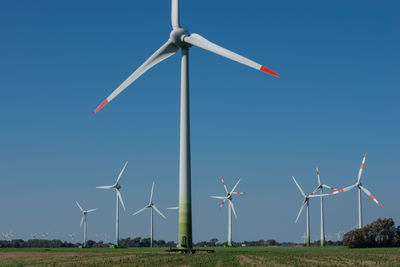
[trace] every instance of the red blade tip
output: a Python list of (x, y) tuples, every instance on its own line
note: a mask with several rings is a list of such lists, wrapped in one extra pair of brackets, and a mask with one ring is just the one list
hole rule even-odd
[(263, 66), (261, 66), (260, 71), (262, 71), (266, 73), (270, 74), (274, 76), (279, 77), (279, 76), (280, 75), (275, 72)]
[(93, 112), (94, 113), (96, 113), (100, 110), (106, 105), (108, 104), (108, 100), (107, 99), (103, 101)]

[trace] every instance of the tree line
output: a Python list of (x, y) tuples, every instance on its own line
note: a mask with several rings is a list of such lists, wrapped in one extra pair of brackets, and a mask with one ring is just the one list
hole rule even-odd
[(361, 228), (350, 231), (344, 234), (343, 241), (344, 246), (351, 248), (383, 247), (400, 247), (400, 225), (396, 227), (394, 222), (392, 218), (387, 218), (383, 219), (379, 219)]
[[(359, 229), (352, 230), (344, 234), (343, 241), (326, 241), (325, 245), (339, 246), (343, 245), (350, 248), (383, 247), (400, 247), (400, 225), (396, 227), (392, 218), (387, 218), (383, 219), (379, 219)], [(58, 240), (36, 239), (24, 240), (20, 239), (8, 240), (0, 240), (0, 248), (76, 248), (83, 245), (80, 243), (74, 243)], [(233, 242), (233, 246), (246, 246), (251, 247), (255, 246), (259, 247), (266, 246), (295, 246), (300, 244), (289, 242), (278, 242), (272, 239), (266, 240), (253, 241)], [(150, 247), (150, 238), (134, 237), (136, 238), (128, 238), (120, 239), (119, 246), (128, 248), (141, 247)], [(227, 242), (219, 242), (218, 238), (213, 238), (208, 241), (202, 241), (194, 244), (195, 247), (220, 247), (227, 246)], [(85, 246), (91, 248), (107, 248), (113, 244), (101, 241), (88, 240)], [(153, 240), (154, 247), (176, 247), (177, 244), (173, 241)], [(313, 245), (319, 245), (320, 241), (316, 240)]]

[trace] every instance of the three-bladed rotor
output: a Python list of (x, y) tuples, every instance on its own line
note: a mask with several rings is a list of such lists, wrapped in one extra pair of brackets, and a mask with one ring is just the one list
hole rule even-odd
[(236, 192), (235, 190), (240, 182), (241, 180), (240, 178), (230, 192), (228, 189), (223, 179), (223, 177), (220, 177), (221, 180), (226, 193), (226, 196), (209, 196), (212, 198), (219, 199), (223, 200), (219, 207), (221, 209), (225, 203), (227, 199), (229, 201), (229, 205), (233, 212), (234, 212), (235, 218), (237, 218), (236, 212), (234, 206), (232, 202), (232, 195), (237, 194), (247, 194), (244, 192)]
[(99, 209), (98, 208), (86, 210), (83, 209), (80, 204), (76, 201), (76, 203), (78, 207), (82, 213), (82, 219), (81, 217), (80, 227), (82, 227), (82, 225), (85, 220), (87, 214), (95, 211)]
[(312, 193), (308, 195), (305, 194), (301, 187), (298, 183), (296, 179), (292, 176), (293, 181), (294, 181), (298, 188), (300, 192), (304, 199), (298, 214), (295, 221), (297, 223), (298, 220), (305, 206), (309, 203), (309, 199), (313, 197), (318, 197), (322, 195), (316, 195)]
[(358, 174), (357, 181), (356, 183), (352, 185), (335, 191), (329, 194), (327, 194), (328, 196), (340, 193), (345, 192), (357, 187), (359, 189), (362, 191), (369, 197), (377, 204), (382, 207), (381, 203), (373, 196), (369, 190), (364, 187), (361, 183), (361, 177), (364, 167), (366, 159), (366, 153), (365, 153), (363, 158)]
[(120, 186), (119, 182), (124, 171), (128, 163), (129, 162), (126, 162), (123, 167), (119, 174), (119, 175), (116, 181), (113, 185), (105, 186), (98, 186), (95, 188), (102, 189), (115, 189), (117, 196), (124, 210), (125, 210), (125, 206), (123, 201), (122, 198), (120, 191), (121, 186)]
[[(332, 190), (337, 190), (337, 189), (333, 187), (322, 183), (320, 177), (318, 166), (317, 164), (316, 166), (316, 170), (318, 182), (318, 185), (317, 186), (310, 195), (314, 195), (318, 190), (321, 190), (321, 192), (323, 188), (326, 188)], [(322, 194), (323, 195), (318, 195), (321, 196), (326, 196)]]
[(134, 216), (140, 213), (149, 208), (154, 209), (159, 215), (165, 219), (167, 218), (158, 210), (158, 209), (154, 204), (152, 200), (153, 200), (154, 183), (153, 181), (150, 197), (149, 204), (144, 207), (141, 209), (132, 214)]
[(179, 0), (172, 0), (171, 18), (172, 30), (169, 38), (165, 44), (163, 45), (147, 60), (134, 72), (119, 86), (93, 111), (96, 113), (123, 91), (138, 78), (155, 65), (175, 54), (180, 48), (188, 48), (192, 46), (195, 46), (227, 58), (250, 67), (277, 77), (280, 76), (275, 72), (258, 63), (213, 43), (209, 41), (201, 35), (195, 33), (191, 34), (180, 26), (179, 11)]

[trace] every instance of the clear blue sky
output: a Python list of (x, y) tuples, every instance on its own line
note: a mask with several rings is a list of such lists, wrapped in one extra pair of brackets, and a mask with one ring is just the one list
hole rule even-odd
[[(275, 78), (197, 48), (190, 49), (193, 213), (195, 241), (217, 238), (225, 242), (227, 229), (227, 209), (218, 210), (219, 201), (207, 197), (224, 193), (218, 177), (222, 175), (231, 187), (239, 177), (243, 179), (238, 189), (249, 193), (234, 200), (238, 216), (233, 225), (233, 240), (253, 240), (275, 238), (281, 241), (299, 241), (305, 229), (305, 217), (294, 223), (302, 198), (291, 179), (293, 174), (308, 193), (316, 186), (315, 164), (319, 163), (321, 177), (326, 184), (341, 187), (354, 183), (364, 152), (368, 153), (362, 181), (383, 205), (382, 209), (363, 195), (365, 224), (379, 217), (392, 217), (400, 224), (399, 195), (400, 77), (400, 25), (398, 1), (310, 1), (300, 3), (296, 1), (187, 1), (181, 0), (181, 23), (191, 32), (197, 32), (214, 42), (256, 61), (278, 72), (282, 77)], [(16, 237), (28, 238), (30, 233), (50, 232), (50, 237), (67, 239), (67, 233), (76, 232), (81, 239), (80, 212), (73, 201), (78, 200), (86, 208), (100, 208), (88, 217), (88, 238), (107, 233), (109, 241), (113, 239), (115, 199), (114, 192), (96, 190), (94, 186), (112, 184), (125, 160), (130, 162), (120, 184), (127, 211), (121, 214), (121, 237), (149, 235), (149, 213), (130, 216), (148, 201), (152, 181), (155, 180), (155, 203), (169, 219), (155, 218), (155, 239), (177, 240), (177, 212), (164, 209), (178, 203), (179, 101), (179, 55), (174, 56), (149, 71), (96, 115), (91, 114), (95, 107), (131, 73), (168, 39), (170, 29), (170, 1), (0, 1), (0, 86), (2, 101), (0, 108), (0, 232), (12, 230)], [(356, 190), (326, 200), (326, 230), (328, 237), (339, 230), (348, 230), (357, 223)], [(319, 238), (319, 202), (311, 201), (311, 238)]]

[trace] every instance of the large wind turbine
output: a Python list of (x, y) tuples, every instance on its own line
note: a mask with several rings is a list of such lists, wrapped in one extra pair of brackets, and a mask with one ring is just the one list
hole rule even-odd
[(323, 197), (324, 197), (323, 193), (323, 189), (324, 187), (332, 190), (337, 190), (337, 189), (327, 185), (321, 183), (319, 172), (318, 165), (316, 165), (316, 169), (318, 181), (318, 185), (310, 195), (314, 195), (318, 190), (320, 190), (320, 194), (321, 212), (321, 230), (320, 245), (323, 246), (325, 245), (325, 240), (324, 221), (324, 214)]
[(362, 191), (368, 196), (377, 204), (382, 207), (382, 206), (378, 201), (370, 192), (370, 191), (365, 188), (361, 183), (361, 174), (362, 174), (366, 158), (366, 154), (365, 152), (362, 162), (361, 166), (359, 170), (357, 182), (353, 185), (340, 189), (329, 194), (327, 195), (332, 195), (348, 191), (354, 188), (358, 188), (358, 208), (359, 206), (358, 213), (359, 220), (358, 224), (358, 228), (362, 228), (363, 227), (362, 216), (362, 208), (361, 195), (361, 191)]
[(149, 203), (149, 204), (144, 207), (133, 214), (133, 216), (134, 216), (149, 208), (151, 212), (150, 213), (150, 247), (153, 247), (153, 234), (154, 230), (153, 221), (153, 210), (155, 210), (161, 216), (165, 219), (167, 218), (157, 209), (157, 208), (152, 201), (154, 188), (154, 183), (153, 181), (151, 192)]
[(123, 203), (122, 197), (120, 191), (121, 186), (120, 186), (119, 182), (122, 175), (128, 163), (129, 162), (126, 162), (123, 167), (116, 181), (113, 185), (105, 186), (98, 186), (95, 188), (102, 189), (115, 189), (116, 195), (116, 235), (115, 246), (117, 246), (118, 248), (119, 242), (119, 201), (125, 211), (124, 201)]
[(310, 222), (309, 207), (309, 199), (312, 197), (317, 197), (321, 195), (316, 195), (312, 194), (306, 195), (294, 177), (293, 175), (292, 177), (293, 179), (304, 199), (299, 212), (296, 218), (296, 222), (295, 220), (296, 224), (304, 208), (304, 206), (307, 206), (306, 223), (307, 241), (306, 245), (307, 245), (308, 248), (310, 245), (310, 225), (309, 220)]
[(179, 200), (179, 247), (183, 249), (192, 249), (192, 220), (191, 197), (191, 175), (190, 152), (190, 123), (189, 100), (189, 48), (195, 46), (209, 51), (250, 67), (278, 77), (279, 75), (273, 71), (255, 62), (226, 49), (211, 42), (198, 34), (191, 34), (180, 26), (179, 9), (179, 0), (172, 0), (171, 18), (172, 28), (168, 41), (163, 45), (102, 102), (94, 111), (95, 114), (106, 105), (144, 73), (155, 65), (173, 55), (180, 49), (182, 50), (181, 61), (181, 99), (180, 122), (180, 137)]
[(93, 212), (97, 210), (97, 208), (95, 209), (84, 210), (76, 200), (76, 203), (78, 207), (81, 211), (82, 215), (81, 224), (80, 222), (80, 226), (81, 228), (83, 223), (84, 227), (84, 239), (83, 246), (81, 247), (86, 247), (86, 236), (87, 230), (86, 221), (86, 217), (88, 213)]
[(222, 177), (220, 178), (224, 187), (226, 194), (226, 196), (209, 196), (212, 198), (221, 199), (223, 200), (219, 208), (221, 209), (227, 199), (229, 204), (228, 209), (228, 242), (227, 240), (228, 246), (232, 246), (232, 223), (231, 212), (232, 210), (237, 219), (237, 215), (234, 206), (232, 202), (232, 195), (237, 194), (246, 194), (243, 192), (235, 192), (236, 187), (237, 187), (241, 180), (240, 178), (231, 191), (228, 191), (227, 187)]

